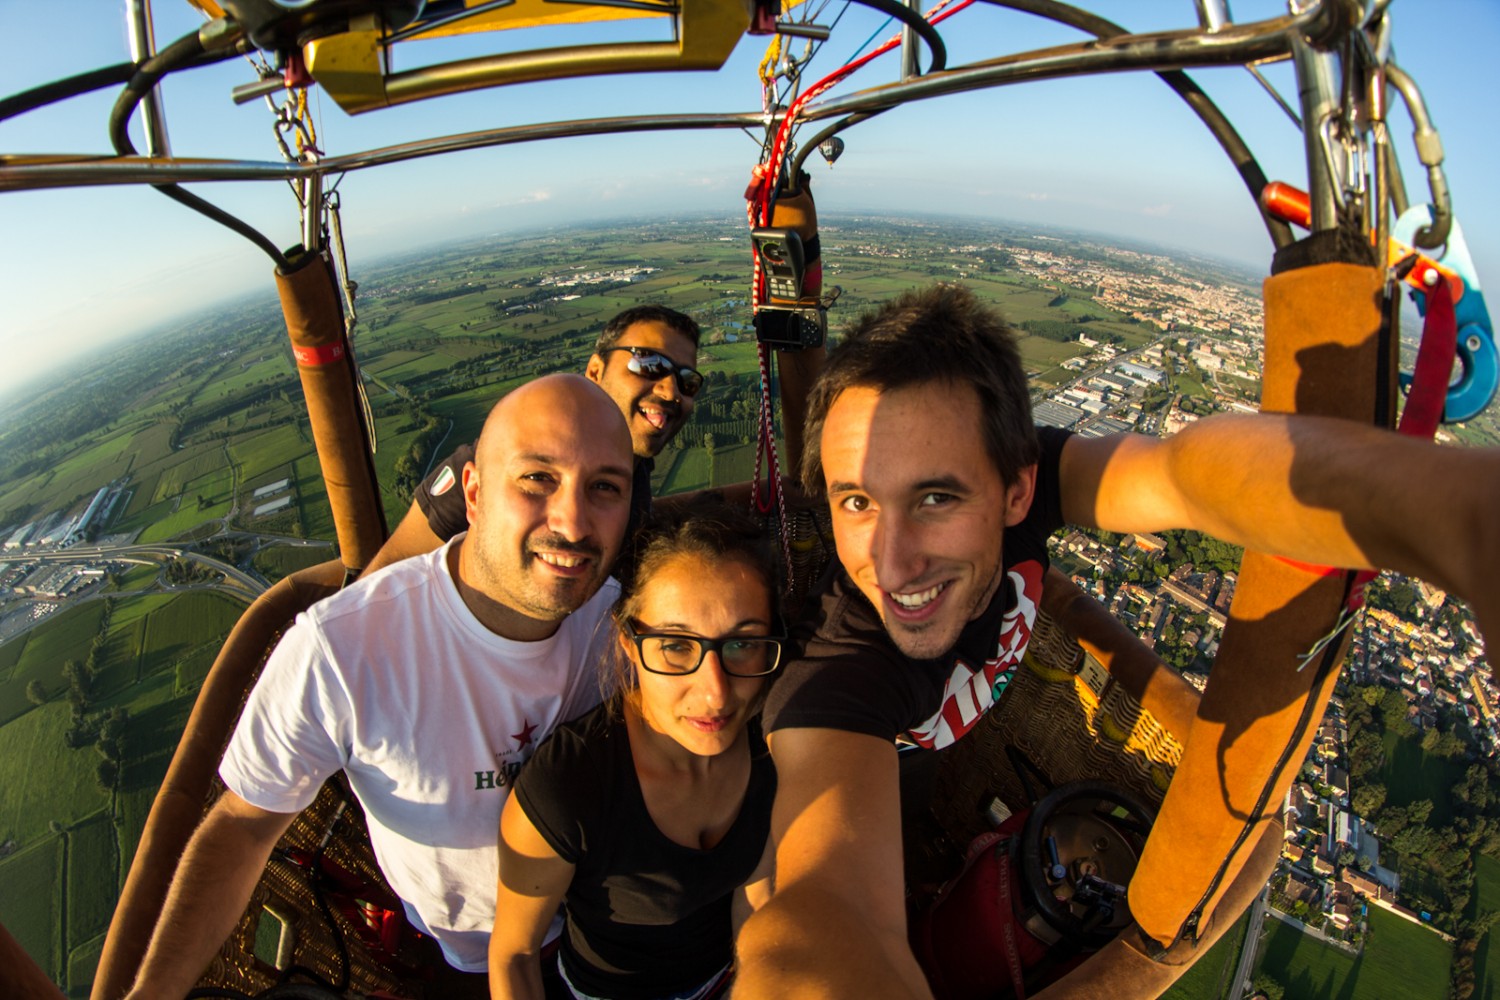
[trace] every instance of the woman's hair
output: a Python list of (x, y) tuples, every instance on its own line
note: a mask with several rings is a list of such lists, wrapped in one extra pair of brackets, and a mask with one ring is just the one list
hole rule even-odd
[[(777, 604), (775, 593), (775, 569), (767, 538), (757, 522), (718, 499), (706, 499), (673, 516), (651, 521), (640, 531), (633, 570), (621, 582), (621, 594), (611, 611), (617, 635), (623, 635), (623, 625), (638, 616), (646, 587), (667, 564), (682, 556), (695, 556), (712, 565), (735, 563), (750, 568), (766, 587), (769, 607), (774, 617)], [(632, 663), (617, 640), (603, 665), (603, 682), (621, 692), (631, 692), (636, 687)]]

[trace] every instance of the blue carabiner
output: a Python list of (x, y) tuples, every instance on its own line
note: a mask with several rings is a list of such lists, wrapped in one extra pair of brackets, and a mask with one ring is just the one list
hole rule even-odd
[[(1500, 387), (1500, 351), (1497, 347), (1494, 331), (1475, 269), (1460, 227), (1455, 219), (1450, 231), (1444, 253), (1438, 261), (1459, 276), (1465, 288), (1455, 304), (1455, 317), (1457, 328), (1457, 356), (1463, 371), (1449, 386), (1443, 419), (1444, 423), (1460, 422), (1473, 418), (1487, 407)], [(1417, 229), (1431, 225), (1432, 217), (1430, 205), (1413, 205), (1397, 219), (1392, 230), (1392, 238), (1411, 244)], [(1418, 311), (1425, 316), (1426, 296), (1420, 292), (1412, 292)], [(1404, 387), (1411, 377), (1403, 372), (1401, 380)]]

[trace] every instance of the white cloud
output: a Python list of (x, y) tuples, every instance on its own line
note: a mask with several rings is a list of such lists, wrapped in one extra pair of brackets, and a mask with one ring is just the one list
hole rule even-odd
[(1163, 203), (1157, 205), (1143, 206), (1140, 210), (1141, 214), (1154, 217), (1162, 217), (1170, 214), (1173, 206), (1169, 203)]

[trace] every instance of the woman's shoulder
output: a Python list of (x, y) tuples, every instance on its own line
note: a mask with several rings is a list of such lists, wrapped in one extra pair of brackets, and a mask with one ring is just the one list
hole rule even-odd
[(575, 719), (561, 725), (543, 741), (528, 766), (537, 765), (539, 770), (573, 766), (580, 763), (596, 768), (599, 761), (615, 754), (627, 739), (623, 717), (618, 705), (611, 699)]

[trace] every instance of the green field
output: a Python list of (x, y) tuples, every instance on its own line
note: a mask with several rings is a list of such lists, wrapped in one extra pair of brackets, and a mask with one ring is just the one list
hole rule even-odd
[[(24, 639), (15, 639), (0, 648), (0, 727), (33, 709), (24, 691), (31, 680), (39, 681), (49, 696), (55, 698), (66, 688), (61, 673), (64, 662), (69, 659), (84, 662), (103, 613), (103, 601), (92, 601), (58, 613), (48, 620), (48, 628), (34, 630)], [(7, 660), (15, 665), (6, 670)]]
[(1375, 907), (1369, 907), (1369, 934), (1363, 953), (1354, 958), (1278, 920), (1267, 918), (1269, 930), (1256, 971), (1268, 973), (1286, 988), (1286, 997), (1298, 1000), (1442, 1000), (1447, 997), (1452, 947), (1433, 932)]
[(67, 833), (67, 941), (82, 942), (104, 933), (113, 914), (113, 899), (111, 893), (101, 891), (101, 887), (117, 886), (121, 879), (117, 854), (118, 846), (115, 830), (107, 815), (101, 812)]
[[(1500, 938), (1500, 929), (1492, 929), (1480, 942), (1475, 957), (1475, 981), (1477, 985), (1475, 996), (1487, 1000), (1495, 1000), (1500, 994)], [(1467, 915), (1470, 920), (1488, 911), (1500, 911), (1500, 861), (1485, 855), (1479, 855), (1474, 866), (1475, 887)]]
[(6, 790), (0, 798), (0, 843), (13, 838), (24, 848), (48, 835), (48, 823), (54, 820), (67, 827), (102, 809), (108, 799), (95, 783), (95, 769), (99, 758), (90, 746), (69, 750), (63, 736), (69, 727), (70, 711), (66, 703), (55, 700), (0, 727), (0, 787)]
[(122, 573), (116, 589), (121, 592), (143, 589), (155, 583), (160, 575), (160, 567), (155, 564), (134, 566)]
[(709, 463), (707, 454), (700, 449), (679, 450), (674, 460), (663, 479), (661, 493), (666, 494), (684, 492), (706, 488), (709, 483)]
[(259, 550), (253, 558), (253, 566), (266, 578), (274, 582), (298, 570), (319, 564), (333, 558), (333, 549), (322, 546), (305, 546), (277, 545)]
[(0, 861), (0, 920), (25, 951), (52, 977), (59, 978), (59, 962), (64, 952), (62, 871), (64, 866), (65, 845), (62, 836), (52, 835), (30, 847)]
[(28, 637), (28, 633), (23, 633), (0, 646), (0, 684), (4, 684), (10, 680), (14, 669), (22, 654)]
[(118, 624), (112, 621), (108, 636), (97, 659), (94, 691), (97, 695), (106, 696), (120, 692), (139, 678), (139, 662), (145, 634), (145, 620), (137, 619)]
[(1162, 995), (1163, 1000), (1220, 1000), (1231, 983), (1239, 961), (1249, 917), (1247, 912), (1214, 944), (1212, 948)]
[[(125, 733), (125, 757), (117, 792), (118, 828), (108, 815), (111, 798), (94, 780), (99, 757), (91, 744), (69, 749), (64, 739), (71, 709), (59, 697), (0, 726), (0, 844), (13, 840), (19, 852), (0, 860), (0, 918), (49, 973), (68, 984), (70, 995), (86, 995), (106, 928), (147, 813), (195, 699), (197, 688), (244, 604), (216, 592), (116, 596), (106, 640), (100, 651), (90, 705), (95, 711), (118, 706), (129, 712)], [(24, 669), (29, 659), (76, 654), (81, 661), (101, 623), (104, 603), (96, 600), (41, 624), (24, 639), (0, 647), (9, 661)], [(3, 692), (16, 684), (13, 679), (0, 685)], [(64, 833), (51, 833), (54, 822)]]
[(244, 604), (221, 594), (206, 592), (192, 592), (179, 595), (163, 608), (152, 612), (148, 620), (145, 639), (142, 644), (140, 676), (144, 679), (171, 666), (180, 658), (207, 643), (217, 645), (228, 632), (244, 609)]

